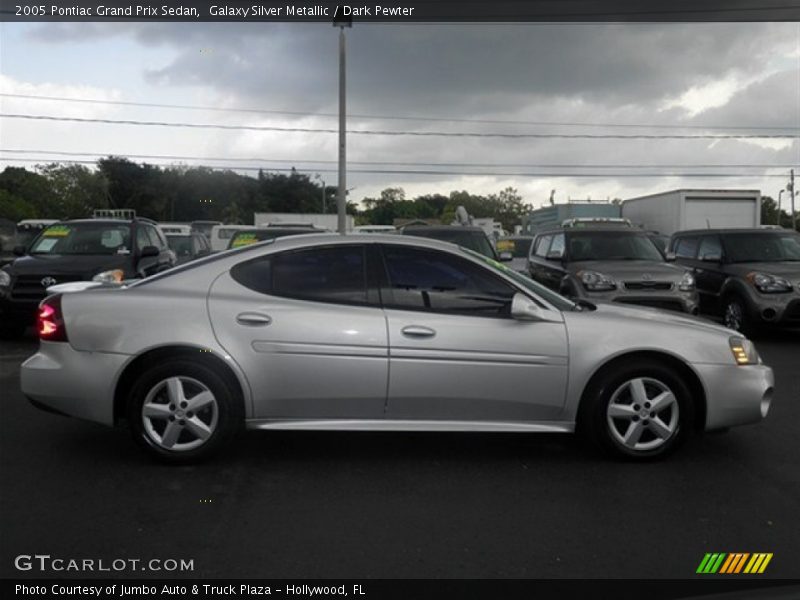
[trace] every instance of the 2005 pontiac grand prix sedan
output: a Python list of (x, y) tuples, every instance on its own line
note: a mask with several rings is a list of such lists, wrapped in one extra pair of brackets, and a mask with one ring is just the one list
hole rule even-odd
[(39, 308), (40, 350), (21, 366), (22, 392), (39, 407), (109, 425), (127, 422), (138, 444), (167, 461), (182, 462), (209, 456), (234, 438), (241, 429), (578, 432), (604, 450), (636, 459), (659, 458), (675, 448), (693, 430), (711, 430), (760, 421), (768, 412), (773, 389), (773, 371), (761, 361), (752, 343), (734, 331), (691, 317), (651, 309), (572, 302), (484, 256), (450, 244), (408, 236), (323, 234), (288, 237), (214, 255), (123, 287), (108, 287), (48, 296)]

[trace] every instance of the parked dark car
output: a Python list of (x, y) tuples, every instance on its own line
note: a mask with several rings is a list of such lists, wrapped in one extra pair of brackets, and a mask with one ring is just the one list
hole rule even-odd
[(27, 326), (35, 322), (38, 304), (46, 295), (47, 288), (57, 284), (78, 281), (102, 281), (109, 282), (148, 276), (174, 266), (176, 262), (175, 254), (169, 247), (165, 237), (150, 219), (135, 218), (127, 220), (115, 219), (89, 219), (60, 221), (44, 229), (29, 246), (25, 255), (20, 256), (0, 270), (0, 337), (12, 338), (21, 336)]
[(613, 228), (606, 226), (599, 228), (584, 227), (544, 231), (536, 236), (529, 261), (529, 273), (531, 278), (568, 297), (596, 302), (612, 302), (639, 305), (696, 314), (698, 309), (694, 278), (686, 268), (668, 263), (645, 231), (627, 227)]
[(327, 230), (324, 230), (309, 226), (268, 226), (259, 229), (243, 230), (235, 232), (229, 242), (228, 249), (237, 248), (264, 241), (286, 236), (319, 233), (323, 233)]
[(186, 263), (211, 253), (211, 247), (207, 238), (199, 233), (195, 232), (188, 234), (167, 234), (166, 236), (169, 246), (175, 253), (178, 265)]
[(415, 225), (403, 227), (401, 231), (401, 235), (410, 235), (449, 242), (466, 248), (498, 261), (499, 257), (483, 229), (479, 227), (469, 226), (437, 226)]
[(692, 270), (697, 284), (702, 312), (721, 316), (726, 327), (745, 333), (752, 332), (764, 325), (789, 325), (800, 326), (800, 234), (789, 230), (771, 229), (706, 229), (678, 232), (672, 236), (669, 250), (675, 254), (677, 262)]

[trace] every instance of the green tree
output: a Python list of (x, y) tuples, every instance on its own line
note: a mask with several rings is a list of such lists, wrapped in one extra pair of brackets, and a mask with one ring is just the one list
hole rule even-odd
[(94, 209), (108, 207), (108, 182), (103, 174), (98, 171), (93, 171), (82, 165), (64, 165), (53, 164), (40, 168), (43, 175), (48, 181), (52, 192), (49, 208), (52, 214), (62, 219), (69, 218), (78, 218), (90, 216)]

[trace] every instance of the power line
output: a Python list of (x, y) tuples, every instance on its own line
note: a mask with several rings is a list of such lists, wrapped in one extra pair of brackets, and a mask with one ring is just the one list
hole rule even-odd
[[(691, 134), (575, 134), (527, 133), (493, 133), (471, 132), (355, 130), (354, 130), (348, 130), (348, 134), (355, 135), (436, 137), (528, 139), (640, 139), (644, 140), (665, 139), (798, 139), (800, 135), (786, 134)], [(298, 133), (338, 133), (338, 129), (234, 125), (128, 120), (68, 117), (60, 117), (49, 115), (39, 115), (0, 113), (0, 117), (18, 119), (125, 125), (230, 130), (264, 131)]]
[[(681, 178), (785, 178), (786, 174), (746, 174), (736, 173), (732, 174), (714, 173), (565, 173), (479, 172), (397, 169), (348, 169), (348, 172), (361, 174), (430, 175), (488, 176), (503, 177), (570, 178), (662, 178), (666, 177)], [(271, 168), (238, 166), (232, 168), (226, 165), (207, 165), (200, 164), (192, 166), (220, 170), (230, 170), (255, 172), (260, 171), (296, 172), (295, 168)], [(44, 160), (49, 163), (66, 164), (96, 164), (93, 160), (62, 160)], [(32, 163), (42, 163), (40, 159), (9, 157), (1, 157), (0, 161)], [(314, 169), (321, 173), (337, 173), (337, 169), (325, 169)], [(164, 167), (173, 165), (153, 165)]]
[[(348, 164), (396, 166), (449, 167), (499, 168), (574, 168), (597, 169), (620, 168), (628, 169), (679, 168), (752, 168), (779, 169), (798, 168), (800, 164), (791, 163), (781, 164), (635, 164), (622, 164), (528, 163), (492, 163), (444, 162), (384, 161), (365, 161), (349, 160)], [(219, 157), (175, 155), (130, 154), (114, 152), (88, 152), (0, 148), (0, 152), (20, 154), (44, 154), (58, 156), (95, 156), (101, 158), (113, 156), (124, 158), (170, 160), (192, 160), (226, 162), (251, 162), (296, 164), (338, 164), (337, 160), (283, 159), (278, 159), (259, 157)]]
[[(539, 121), (516, 120), (413, 116), (355, 114), (348, 114), (348, 118), (382, 120), (468, 123), (487, 124), (546, 126), (642, 128), (652, 129), (741, 130), (770, 130), (779, 131), (800, 129), (792, 126), (780, 127), (755, 125), (751, 126), (733, 125), (693, 125), (587, 122)], [(0, 97), (93, 104), (153, 108), (161, 108), (221, 112), (312, 117), (339, 118), (337, 113), (316, 113), (296, 111), (257, 109), (249, 108), (227, 108), (197, 105), (153, 103), (90, 99), (22, 94), (0, 93)]]

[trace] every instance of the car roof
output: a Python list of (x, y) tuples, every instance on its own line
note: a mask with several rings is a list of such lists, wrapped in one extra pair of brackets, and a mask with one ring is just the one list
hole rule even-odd
[(689, 235), (716, 234), (747, 233), (798, 233), (789, 229), (769, 229), (757, 227), (753, 228), (710, 228), (687, 230), (677, 232), (672, 235), (675, 237)]
[(585, 227), (575, 228), (567, 228), (557, 227), (540, 231), (535, 234), (537, 236), (556, 233), (568, 233), (575, 234), (588, 232), (595, 233), (611, 233), (646, 234), (650, 232), (633, 227), (625, 226), (600, 226), (596, 227), (586, 226)]
[(468, 231), (485, 233), (481, 227), (475, 226), (447, 225), (411, 225), (403, 227), (401, 231)]

